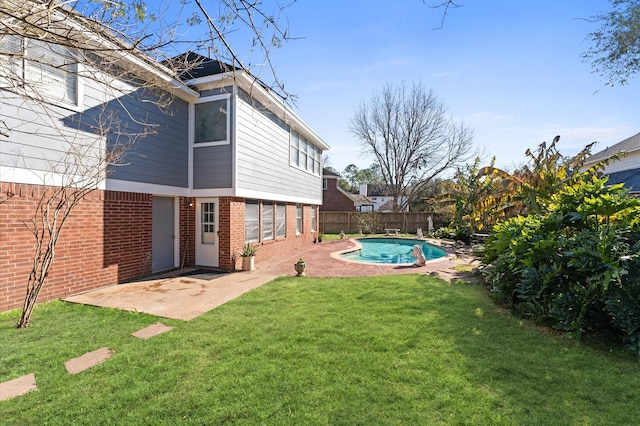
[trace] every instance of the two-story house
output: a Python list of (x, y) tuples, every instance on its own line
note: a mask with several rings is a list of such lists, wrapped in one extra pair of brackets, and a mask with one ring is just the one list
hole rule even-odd
[[(330, 147), (277, 96), (246, 71), (210, 59), (189, 54), (202, 60), (200, 66), (181, 77), (137, 51), (136, 55), (115, 45), (107, 49), (109, 66), (124, 70), (141, 80), (153, 78), (164, 83), (165, 94), (171, 96), (171, 103), (163, 107), (152, 101), (164, 93), (139, 90), (134, 80), (107, 79), (111, 68), (100, 69), (95, 63), (74, 63), (74, 52), (62, 46), (47, 46), (41, 42), (0, 34), (0, 59), (18, 51), (10, 66), (20, 75), (35, 79), (37, 93), (24, 94), (10, 84), (11, 76), (0, 75), (0, 117), (3, 133), (0, 149), (0, 311), (19, 307), (24, 297), (35, 240), (23, 223), (30, 220), (42, 193), (56, 186), (56, 164), (62, 164), (68, 150), (91, 145), (89, 156), (101, 157), (108, 148), (120, 143), (119, 136), (143, 125), (154, 131), (136, 141), (125, 151), (122, 163), (111, 167), (100, 188), (86, 196), (72, 213), (60, 239), (47, 284), (40, 294), (40, 302), (183, 266), (204, 266), (232, 270), (240, 265), (239, 253), (246, 242), (258, 247), (256, 258), (258, 266), (269, 258), (312, 243), (318, 231), (318, 209), (322, 201), (322, 152)], [(65, 25), (82, 26), (84, 22), (71, 12), (57, 9)], [(98, 124), (106, 112), (117, 119), (118, 128), (101, 128)], [(41, 59), (31, 61), (29, 53)], [(113, 40), (99, 40), (107, 45)]]
[[(359, 194), (371, 200), (374, 204), (373, 209), (377, 212), (393, 212), (395, 204), (393, 195), (388, 185), (384, 184), (361, 184), (359, 188)], [(401, 196), (398, 202), (401, 206), (406, 204), (406, 196)], [(400, 211), (408, 211), (408, 206), (406, 206)]]
[(324, 167), (323, 172), (323, 202), (320, 208), (321, 211), (360, 212), (372, 212), (374, 203), (365, 196), (358, 194), (352, 194), (345, 191), (338, 185), (339, 175)]

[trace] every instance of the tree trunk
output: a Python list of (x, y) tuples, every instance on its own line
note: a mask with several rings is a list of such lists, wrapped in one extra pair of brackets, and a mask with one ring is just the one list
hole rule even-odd
[(23, 329), (29, 327), (30, 323), (30, 318), (38, 298), (39, 292), (42, 286), (42, 281), (35, 282), (30, 278), (27, 288), (28, 288), (26, 297), (25, 298), (21, 315), (17, 324), (17, 329)]

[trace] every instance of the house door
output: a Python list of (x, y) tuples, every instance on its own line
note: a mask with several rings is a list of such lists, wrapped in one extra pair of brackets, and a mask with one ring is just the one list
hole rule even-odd
[(174, 261), (175, 233), (174, 204), (174, 199), (169, 197), (158, 197), (154, 196), (152, 200), (152, 272), (155, 272), (172, 268), (175, 266)]
[(218, 242), (218, 198), (204, 198), (196, 200), (196, 265), (218, 267), (218, 255), (219, 251)]

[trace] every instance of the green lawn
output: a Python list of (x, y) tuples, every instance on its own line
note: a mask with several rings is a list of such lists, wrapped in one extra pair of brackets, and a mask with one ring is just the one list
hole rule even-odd
[[(37, 307), (29, 330), (15, 330), (16, 311), (0, 315), (0, 382), (34, 371), (39, 390), (0, 404), (0, 424), (172, 425), (179, 424), (350, 425), (504, 424), (531, 425), (585, 424), (640, 425), (640, 363), (620, 351), (600, 350), (522, 323), (494, 306), (480, 286), (448, 283), (421, 274), (345, 279), (280, 278), (190, 322), (160, 320), (176, 329), (145, 341), (130, 337), (130, 333), (158, 321), (156, 317), (107, 309), (86, 307), (56, 302)], [(64, 361), (103, 346), (116, 350), (113, 359), (76, 375), (66, 374)]]

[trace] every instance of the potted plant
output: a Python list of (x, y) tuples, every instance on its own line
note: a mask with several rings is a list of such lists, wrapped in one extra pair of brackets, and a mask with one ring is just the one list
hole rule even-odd
[(297, 274), (296, 276), (305, 276), (306, 263), (305, 262), (303, 258), (301, 258), (295, 263), (294, 264), (294, 269), (296, 270)]
[(255, 270), (255, 254), (258, 248), (253, 247), (250, 243), (246, 243), (241, 253), (242, 259), (242, 271), (251, 271)]

